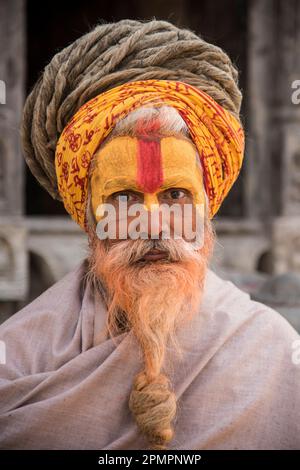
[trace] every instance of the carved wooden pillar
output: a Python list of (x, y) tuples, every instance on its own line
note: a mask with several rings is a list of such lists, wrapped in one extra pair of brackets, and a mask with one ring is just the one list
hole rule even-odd
[(274, 102), (273, 118), (279, 128), (278, 138), (273, 148), (274, 153), (279, 150), (281, 158), (281, 185), (279, 215), (288, 216), (300, 216), (300, 103), (293, 102), (292, 97), (295, 90), (292, 87), (293, 82), (300, 79), (300, 4), (298, 0), (276, 1), (277, 11), (276, 31), (277, 41), (276, 48), (278, 52), (276, 63), (277, 73), (277, 98)]
[(19, 123), (24, 99), (25, 45), (25, 29), (24, 0), (2, 0), (0, 3), (0, 43), (6, 46), (1, 48), (0, 74), (0, 79), (5, 83), (6, 93), (6, 99), (4, 104), (0, 104), (0, 175), (1, 179), (0, 194), (0, 208), (1, 214), (14, 215), (21, 215), (23, 211), (24, 198), (23, 194), (24, 168), (24, 163), (20, 153)]
[[(300, 3), (296, 0), (277, 0), (276, 4), (277, 10), (277, 19), (275, 27), (277, 40), (275, 46), (277, 53), (276, 65), (277, 69), (277, 79), (276, 98), (273, 109), (274, 128), (273, 135), (273, 155), (277, 155), (276, 162), (280, 176), (279, 192), (275, 185), (272, 190), (279, 195), (279, 207), (278, 216), (273, 223), (274, 267), (276, 272), (295, 271), (300, 272), (300, 103), (295, 98), (295, 90), (292, 86), (294, 82), (300, 80)], [(298, 90), (298, 98), (300, 94)]]
[(5, 85), (5, 99), (0, 99), (0, 305), (0, 312), (3, 316), (7, 306), (6, 301), (14, 301), (24, 298), (27, 288), (27, 265), (26, 242), (26, 232), (23, 220), (24, 190), (24, 163), (20, 149), (20, 136), (19, 127), (24, 98), (25, 30), (24, 0), (1, 0), (0, 5), (0, 43), (6, 46), (1, 48), (0, 72), (0, 79)]
[(295, 90), (292, 86), (293, 82), (300, 79), (300, 3), (296, 0), (251, 0), (249, 19), (249, 86), (250, 120), (249, 138), (251, 147), (247, 163), (247, 194), (249, 215), (271, 216), (271, 226), (272, 253), (275, 273), (281, 273), (290, 270), (300, 271), (300, 235), (300, 103), (293, 102), (292, 97)]
[(248, 76), (247, 91), (248, 113), (247, 145), (248, 151), (245, 161), (245, 212), (247, 216), (252, 218), (261, 217), (274, 213), (273, 201), (271, 196), (272, 174), (272, 160), (270, 141), (270, 131), (272, 115), (271, 110), (273, 96), (274, 74), (280, 73), (273, 68), (274, 57), (273, 16), (274, 0), (250, 0), (248, 12)]

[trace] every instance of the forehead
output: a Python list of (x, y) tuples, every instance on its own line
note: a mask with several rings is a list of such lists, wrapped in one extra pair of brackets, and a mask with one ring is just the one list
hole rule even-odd
[(106, 144), (97, 154), (94, 174), (97, 179), (102, 181), (112, 179), (116, 182), (116, 178), (123, 179), (122, 177), (127, 177), (131, 182), (133, 179), (138, 186), (147, 186), (144, 188), (150, 192), (156, 186), (162, 186), (165, 180), (177, 174), (194, 177), (195, 171), (199, 171), (199, 164), (198, 159), (194, 145), (189, 141), (185, 139), (177, 137), (165, 137), (159, 140), (152, 140), (148, 141), (139, 139), (134, 137), (121, 136), (113, 139)]

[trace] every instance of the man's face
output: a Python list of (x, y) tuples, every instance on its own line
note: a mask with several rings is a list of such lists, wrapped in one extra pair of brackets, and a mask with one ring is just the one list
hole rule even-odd
[[(196, 150), (191, 142), (185, 139), (176, 137), (168, 137), (148, 140), (124, 136), (114, 138), (103, 147), (97, 154), (96, 165), (91, 177), (92, 211), (98, 223), (103, 217), (102, 204), (111, 204), (116, 209), (116, 239), (108, 241), (110, 245), (118, 242), (120, 238), (120, 202), (127, 204), (128, 209), (135, 204), (141, 204), (148, 218), (147, 230), (149, 238), (155, 239), (160, 238), (164, 223), (162, 214), (154, 219), (154, 212), (164, 205), (170, 207), (176, 204), (180, 210), (176, 217), (171, 210), (168, 222), (170, 236), (174, 236), (175, 225), (180, 217), (179, 223), (183, 239), (186, 239), (184, 231), (184, 218), (188, 218), (186, 208), (190, 205), (191, 213), (190, 221), (192, 230), (196, 229), (196, 216), (195, 212), (196, 204), (203, 208), (205, 200), (204, 195), (202, 174)], [(143, 257), (150, 262), (166, 257), (166, 253), (158, 250), (152, 250)], [(128, 228), (137, 215), (129, 215), (126, 210), (126, 231), (128, 236)]]

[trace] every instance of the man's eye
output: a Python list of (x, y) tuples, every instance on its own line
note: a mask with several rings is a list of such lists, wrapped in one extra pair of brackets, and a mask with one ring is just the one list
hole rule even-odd
[(163, 196), (174, 200), (178, 200), (183, 198), (187, 196), (187, 192), (181, 189), (173, 188), (175, 189), (171, 189), (165, 192)]
[(136, 200), (136, 195), (132, 193), (128, 192), (117, 192), (119, 193), (115, 193), (110, 196), (113, 200), (120, 202), (130, 202), (134, 200)]

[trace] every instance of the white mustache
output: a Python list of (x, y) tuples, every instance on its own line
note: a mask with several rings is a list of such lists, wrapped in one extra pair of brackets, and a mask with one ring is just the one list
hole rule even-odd
[(121, 257), (123, 263), (130, 264), (137, 262), (149, 251), (155, 249), (166, 252), (168, 255), (168, 261), (174, 262), (182, 261), (193, 258), (199, 258), (199, 254), (194, 249), (191, 243), (186, 241), (183, 239), (155, 239), (157, 240), (149, 239), (139, 239), (135, 240), (122, 240), (110, 246), (108, 251), (115, 259), (115, 255), (117, 258)]

